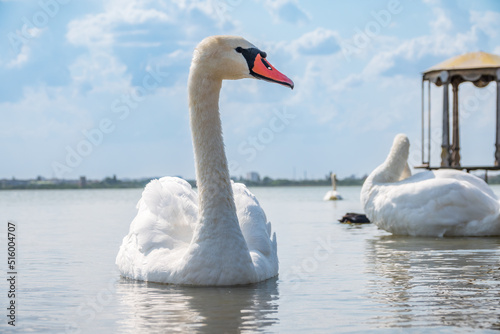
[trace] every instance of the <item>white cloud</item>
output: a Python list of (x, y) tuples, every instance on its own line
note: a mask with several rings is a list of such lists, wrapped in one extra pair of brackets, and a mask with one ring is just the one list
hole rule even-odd
[(488, 11), (484, 12), (472, 11), (470, 13), (470, 19), (471, 23), (479, 29), (486, 33), (489, 37), (494, 38), (499, 37), (500, 25), (500, 12), (494, 12)]
[(216, 27), (227, 29), (231, 29), (234, 27), (230, 13), (234, 10), (241, 4), (241, 0), (232, 1), (218, 0), (185, 0), (181, 1), (159, 0), (150, 0), (146, 1), (136, 0), (127, 0), (123, 1), (115, 0), (111, 0), (106, 4), (105, 11), (101, 14), (106, 18), (101, 22), (96, 23), (104, 23), (108, 25), (108, 31), (120, 24), (135, 25), (157, 23), (161, 23), (169, 27), (176, 27), (180, 36), (186, 35), (191, 36), (195, 33), (203, 33)]
[(433, 12), (436, 18), (432, 18), (430, 23), (431, 29), (432, 27), (435, 32), (445, 32), (449, 31), (453, 28), (453, 24), (451, 19), (448, 17), (446, 13), (442, 8), (438, 7), (434, 7)]
[(95, 47), (110, 46), (113, 41), (113, 35), (109, 30), (109, 25), (113, 22), (107, 14), (103, 13), (95, 15), (88, 15), (82, 19), (73, 20), (68, 25), (68, 31), (66, 35), (67, 40), (72, 44), (90, 47)]
[[(206, 32), (216, 30), (223, 26), (226, 33), (229, 20), (221, 13), (216, 1), (201, 1), (197, 0), (185, 1), (151, 0), (147, 1), (133, 0), (120, 1), (112, 0), (107, 2), (102, 12), (85, 16), (71, 21), (68, 25), (67, 40), (72, 44), (85, 47), (90, 55), (79, 57), (78, 63), (71, 67), (83, 68), (87, 72), (101, 68), (106, 71), (108, 66), (91, 63), (97, 59), (114, 59), (111, 69), (118, 70), (117, 74), (127, 72), (136, 75), (138, 71), (143, 72), (145, 67), (153, 62), (162, 63), (161, 58), (170, 59), (175, 52), (187, 48), (191, 51), (197, 41), (206, 36)], [(135, 57), (128, 57), (128, 51), (124, 52), (124, 48), (130, 48)], [(137, 61), (142, 55), (144, 59)], [(87, 59), (88, 63), (84, 63), (83, 59)], [(183, 53), (182, 60), (186, 58)], [(94, 75), (99, 76), (100, 72)]]
[[(378, 76), (391, 69), (392, 69), (400, 63), (403, 65), (411, 63), (415, 65), (422, 59), (429, 56), (438, 57), (450, 57), (459, 54), (472, 51), (476, 49), (478, 40), (477, 31), (477, 26), (472, 25), (468, 31), (462, 32), (455, 32), (450, 19), (444, 11), (439, 8), (433, 11), (435, 16), (430, 19), (431, 34), (419, 36), (405, 40), (385, 40), (379, 40), (383, 43), (377, 45), (377, 49), (366, 66), (363, 70), (363, 74), (370, 77)], [(404, 68), (399, 68), (402, 72), (404, 72)], [(421, 71), (427, 69), (421, 67)]]
[(339, 41), (339, 36), (337, 32), (328, 29), (322, 28), (317, 28), (316, 30), (306, 33), (291, 43), (292, 47), (297, 53), (311, 55), (326, 55), (335, 53), (340, 50)]
[(139, 24), (153, 21), (170, 22), (169, 16), (155, 9), (145, 9), (139, 8), (139, 1), (130, 0), (124, 3), (118, 3), (114, 1), (109, 4), (105, 12), (94, 15), (88, 15), (81, 19), (74, 20), (69, 23), (67, 37), (68, 41), (76, 45), (83, 45), (89, 47), (103, 47), (110, 46), (114, 41), (114, 28), (120, 24)]
[(69, 70), (76, 89), (87, 86), (91, 89), (96, 90), (106, 91), (110, 93), (116, 93), (125, 91), (130, 88), (131, 77), (126, 72), (127, 68), (114, 57), (110, 54), (105, 52), (91, 52), (93, 53), (81, 55), (70, 65)]
[(6, 65), (7, 68), (17, 68), (21, 67), (28, 61), (31, 54), (31, 50), (25, 43), (21, 48), (21, 49), (19, 53), (16, 57), (16, 58), (12, 60), (8, 63)]
[[(188, 33), (193, 30), (192, 21), (187, 22), (186, 18), (192, 15), (199, 15), (195, 18), (200, 22), (193, 22), (202, 25), (208, 23), (203, 20), (203, 16), (214, 21), (224, 21), (225, 17), (220, 12), (220, 8), (210, 1), (179, 1), (155, 0), (147, 1), (131, 0), (121, 1), (113, 0), (106, 3), (105, 10), (97, 14), (88, 15), (83, 18), (74, 20), (69, 23), (67, 37), (68, 41), (76, 45), (83, 45), (89, 47), (103, 47), (113, 45), (118, 35), (127, 33), (132, 35), (138, 33), (137, 29), (125, 32), (119, 30), (119, 26), (126, 26), (130, 27), (147, 24), (161, 23), (165, 29), (169, 27), (177, 26), (178, 31), (183, 34)], [(158, 30), (158, 34), (163, 33)]]
[(70, 90), (57, 88), (49, 88), (44, 86), (40, 86), (35, 88), (25, 88), (23, 94), (23, 99), (17, 102), (6, 102), (0, 103), (0, 109), (9, 111), (8, 115), (6, 115), (0, 125), (0, 137), (6, 138), (10, 137), (19, 136), (25, 140), (43, 140), (49, 138), (53, 133), (63, 137), (68, 135), (77, 128), (84, 127), (92, 123), (87, 112), (81, 107), (79, 103), (75, 103), (75, 97)]
[[(8, 68), (19, 68), (23, 66), (27, 63), (30, 58), (32, 51), (30, 45), (33, 39), (40, 37), (47, 29), (46, 28), (42, 29), (34, 27), (30, 28), (26, 28), (26, 31), (29, 36), (29, 39), (23, 36), (17, 35), (19, 39), (15, 39), (15, 45), (10, 45), (14, 49), (18, 49), (19, 51), (14, 59), (10, 60), (5, 66)], [(16, 32), (16, 34), (20, 34), (20, 32)]]
[(273, 17), (277, 22), (285, 22), (293, 24), (304, 24), (310, 22), (311, 16), (300, 7), (296, 0), (264, 0), (265, 6)]

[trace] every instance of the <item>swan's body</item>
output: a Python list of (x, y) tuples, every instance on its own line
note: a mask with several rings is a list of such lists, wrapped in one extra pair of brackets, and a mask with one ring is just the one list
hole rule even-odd
[(389, 155), (384, 163), (374, 170), (366, 180), (361, 191), (361, 200), (368, 218), (380, 228), (397, 235), (426, 236), (493, 236), (500, 235), (500, 204), (496, 196), (488, 185), (479, 178), (464, 172), (455, 170), (441, 170), (424, 172), (411, 176), (407, 163), (409, 151), (409, 141), (405, 135), (398, 135), (394, 140), (393, 146)]
[(231, 184), (224, 148), (218, 102), (222, 79), (236, 79), (257, 77), (293, 87), (292, 81), (277, 71), (265, 60), (266, 54), (242, 38), (227, 36), (215, 36), (204, 39), (196, 48), (191, 65), (188, 87), (191, 125), (195, 158), (198, 194), (183, 179), (168, 177), (151, 181), (146, 187), (138, 204), (138, 213), (131, 225), (129, 234), (124, 238), (116, 262), (122, 275), (134, 279), (164, 283), (199, 285), (233, 285), (257, 282), (276, 276), (278, 272), (277, 246), (275, 234), (271, 235), (271, 226), (257, 200), (243, 184)]
[(326, 193), (323, 199), (324, 200), (342, 200), (342, 197), (336, 188), (336, 174), (332, 173), (331, 175), (332, 189)]

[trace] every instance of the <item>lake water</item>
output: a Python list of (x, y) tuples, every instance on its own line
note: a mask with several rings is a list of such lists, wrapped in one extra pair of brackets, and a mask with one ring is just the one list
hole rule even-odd
[[(276, 188), (252, 188), (277, 233), (281, 275), (275, 279), (249, 286), (220, 288), (183, 287), (139, 282), (120, 278), (114, 263), (118, 249), (136, 212), (135, 205), (141, 195), (142, 189), (99, 190), (0, 191), (0, 255), (3, 273), (0, 298), (2, 309), (0, 332), (9, 332), (14, 329), (7, 324), (7, 224), (9, 220), (16, 224), (17, 271), (16, 330), (21, 333), (253, 333), (413, 332), (418, 333), (497, 332), (500, 328), (500, 238), (452, 238), (448, 239), (395, 237), (370, 225), (352, 226), (338, 223), (337, 219), (347, 212), (362, 212), (359, 196), (360, 187), (338, 187), (345, 200), (336, 202), (325, 202), (321, 199), (330, 187), (282, 187)], [(493, 188), (500, 195), (500, 187)]]

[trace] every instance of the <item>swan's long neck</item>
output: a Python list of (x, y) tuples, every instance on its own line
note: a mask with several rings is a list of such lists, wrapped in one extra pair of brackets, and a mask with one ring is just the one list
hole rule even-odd
[(332, 174), (331, 177), (333, 191), (336, 191), (336, 178), (335, 174)]
[(393, 148), (384, 163), (375, 170), (370, 176), (373, 176), (373, 182), (380, 183), (391, 183), (396, 182), (400, 180), (407, 167), (408, 151), (400, 150), (394, 150)]
[(221, 123), (218, 105), (222, 80), (212, 77), (194, 63), (191, 67), (189, 82), (189, 95), (190, 117), (194, 151), (197, 183), (199, 198), (199, 216), (204, 226), (210, 226), (214, 224), (218, 226), (226, 224), (239, 226), (237, 219), (228, 166), (224, 148)]
[(375, 184), (384, 184), (397, 182), (411, 175), (407, 162), (409, 154), (409, 143), (406, 137), (405, 138), (397, 137), (396, 138), (389, 154), (384, 163), (379, 166), (368, 176), (363, 185), (361, 193), (361, 200), (364, 204), (367, 201), (369, 194)]

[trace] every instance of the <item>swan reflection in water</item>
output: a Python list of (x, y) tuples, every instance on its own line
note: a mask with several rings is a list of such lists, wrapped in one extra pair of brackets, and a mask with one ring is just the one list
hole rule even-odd
[(385, 327), (429, 327), (452, 326), (479, 328), (500, 329), (500, 309), (499, 305), (500, 287), (500, 238), (452, 238), (446, 239), (383, 236), (367, 240), (367, 252), (368, 274), (375, 275), (368, 283), (368, 296), (381, 305), (381, 315), (373, 319), (374, 325), (381, 324)]
[(173, 333), (177, 332), (202, 333), (231, 333), (268, 331), (270, 327), (278, 322), (277, 316), (279, 295), (276, 277), (260, 283), (231, 287), (200, 287), (158, 284), (132, 280), (122, 278), (117, 284), (117, 297), (119, 302), (124, 304), (127, 314), (122, 317), (118, 332), (126, 332), (132, 330), (136, 332), (164, 332)]

